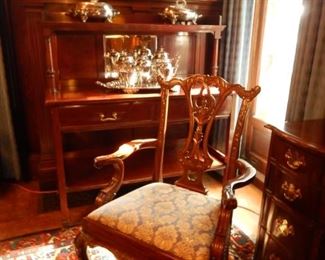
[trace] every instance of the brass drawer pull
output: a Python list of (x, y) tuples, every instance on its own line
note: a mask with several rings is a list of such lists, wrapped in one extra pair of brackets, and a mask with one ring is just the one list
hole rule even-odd
[(291, 202), (292, 202), (297, 199), (301, 199), (302, 197), (301, 191), (298, 187), (297, 189), (294, 184), (288, 183), (286, 180), (281, 186), (281, 187), (284, 192), (283, 194), (286, 199)]
[(300, 167), (304, 167), (306, 165), (304, 156), (299, 154), (297, 151), (293, 151), (290, 149), (289, 148), (285, 154), (285, 157), (287, 161), (286, 162), (289, 167), (294, 170), (296, 170), (300, 168)]
[(293, 225), (289, 225), (288, 220), (286, 219), (281, 218), (277, 218), (275, 221), (275, 227), (274, 232), (275, 236), (279, 237), (280, 236), (288, 237), (289, 236), (294, 236), (295, 234), (295, 233)]
[(118, 114), (115, 112), (113, 112), (111, 117), (107, 117), (102, 113), (99, 114), (99, 118), (101, 122), (111, 121), (115, 121), (118, 120)]

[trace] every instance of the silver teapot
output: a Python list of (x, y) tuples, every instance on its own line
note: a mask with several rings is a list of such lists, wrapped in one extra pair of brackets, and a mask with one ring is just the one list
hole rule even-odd
[(122, 50), (120, 53), (119, 58), (117, 64), (117, 68), (120, 70), (125, 68), (127, 69), (134, 66), (135, 62), (134, 56), (130, 53), (125, 50)]
[(136, 66), (135, 66), (138, 72), (138, 86), (143, 87), (144, 87), (148, 86), (152, 84), (152, 63), (151, 59), (147, 56), (145, 55), (141, 55), (143, 56), (139, 56), (136, 61)]
[(134, 50), (135, 52), (136, 59), (137, 58), (141, 57), (143, 58), (147, 58), (151, 60), (153, 56), (152, 53), (151, 49), (147, 48), (149, 47), (144, 46), (140, 46), (138, 47)]
[(201, 17), (202, 17), (202, 15), (197, 13), (193, 10), (186, 8), (187, 2), (184, 0), (177, 0), (175, 6), (172, 5), (168, 7), (166, 7), (162, 13), (159, 13), (162, 17), (168, 20), (173, 24), (179, 23), (184, 24), (196, 24), (197, 19)]
[(76, 3), (74, 10), (70, 10), (72, 11), (68, 12), (74, 16), (79, 17), (83, 21), (81, 22), (85, 22), (90, 18), (91, 18), (99, 20), (105, 20), (109, 22), (112, 22), (112, 18), (120, 13), (119, 11), (114, 10), (110, 4), (103, 2), (98, 2), (98, 0), (90, 0), (90, 2), (80, 2)]
[(156, 78), (158, 75), (162, 77), (167, 80), (171, 79), (176, 73), (177, 69), (178, 69), (179, 57), (177, 57), (174, 59), (169, 58), (169, 55), (162, 47), (158, 49), (158, 50), (154, 55), (152, 59), (152, 64), (153, 70), (155, 73), (154, 77)]

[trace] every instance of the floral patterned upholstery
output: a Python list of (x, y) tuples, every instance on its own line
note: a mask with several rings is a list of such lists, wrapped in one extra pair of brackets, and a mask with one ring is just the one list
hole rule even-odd
[(134, 237), (151, 245), (161, 249), (183, 259), (209, 259), (209, 255), (210, 245), (213, 239), (216, 226), (220, 203), (217, 199), (198, 193), (181, 188), (174, 185), (163, 183), (151, 183), (114, 200), (109, 203), (102, 206), (91, 213), (87, 217), (109, 227)]

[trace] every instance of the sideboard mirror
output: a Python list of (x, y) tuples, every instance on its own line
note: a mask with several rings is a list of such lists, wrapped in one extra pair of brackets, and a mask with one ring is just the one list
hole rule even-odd
[(153, 54), (157, 49), (157, 35), (137, 35), (127, 34), (123, 35), (117, 34), (112, 34), (110, 35), (103, 35), (103, 47), (105, 70), (105, 78), (112, 79), (118, 79), (120, 71), (125, 71), (135, 67), (138, 59), (142, 58), (143, 64), (145, 61), (145, 59), (151, 59)]

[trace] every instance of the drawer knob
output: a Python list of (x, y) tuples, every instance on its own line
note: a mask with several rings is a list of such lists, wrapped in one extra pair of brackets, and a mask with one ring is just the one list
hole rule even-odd
[(293, 151), (290, 149), (289, 148), (285, 154), (286, 162), (290, 169), (296, 170), (300, 168), (300, 167), (304, 167), (306, 164), (305, 165), (305, 160), (304, 156), (299, 154), (297, 151)]
[(115, 121), (118, 120), (118, 116), (117, 112), (113, 112), (111, 116), (110, 117), (106, 117), (105, 114), (101, 113), (99, 114), (99, 118), (101, 122), (111, 121)]
[(274, 235), (278, 237), (281, 236), (287, 237), (290, 236), (294, 236), (295, 234), (294, 228), (293, 225), (289, 225), (288, 220), (286, 219), (281, 218), (277, 218), (275, 221), (275, 224)]
[(292, 202), (297, 199), (301, 199), (302, 198), (302, 194), (300, 189), (295, 187), (295, 185), (287, 182), (286, 180), (281, 186), (281, 187), (284, 192), (283, 194), (286, 199), (291, 202)]

